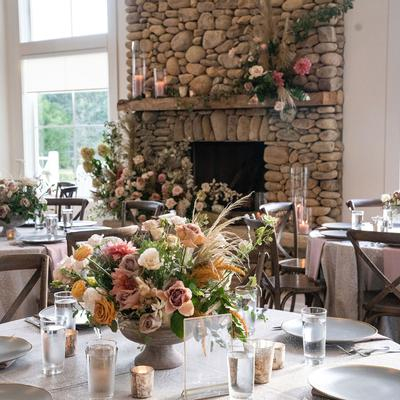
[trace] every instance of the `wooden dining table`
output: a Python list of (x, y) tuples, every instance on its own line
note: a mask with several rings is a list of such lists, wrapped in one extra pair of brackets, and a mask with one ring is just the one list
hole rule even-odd
[[(273, 310), (267, 310), (267, 322), (257, 321), (255, 337), (267, 339), (284, 343), (286, 347), (286, 360), (283, 369), (274, 371), (270, 383), (263, 385), (255, 385), (253, 400), (308, 400), (321, 398), (312, 395), (308, 380), (310, 374), (320, 368), (353, 364), (373, 365), (390, 367), (400, 369), (400, 359), (399, 354), (373, 354), (368, 357), (362, 357), (358, 355), (348, 355), (333, 345), (327, 345), (327, 354), (324, 365), (320, 367), (305, 366), (304, 361), (302, 343), (300, 339), (288, 335), (278, 329), (283, 321), (295, 318), (300, 318), (299, 314)], [(50, 377), (44, 376), (41, 371), (41, 342), (39, 329), (21, 320), (11, 322), (0, 325), (0, 336), (7, 336), (16, 335), (29, 341), (33, 346), (32, 351), (18, 360), (8, 368), (0, 371), (0, 383), (21, 383), (46, 388), (52, 395), (54, 400), (65, 400), (88, 399), (87, 374), (86, 369), (85, 346), (88, 341), (96, 337), (92, 329), (80, 330), (78, 340), (78, 349), (75, 356), (66, 359), (64, 373)], [(139, 353), (138, 344), (129, 341), (119, 333), (113, 333), (107, 329), (103, 331), (103, 338), (114, 339), (118, 344), (114, 400), (126, 400), (130, 398), (130, 386), (131, 376), (130, 371), (134, 358)], [(172, 370), (156, 371), (153, 396), (151, 399), (164, 400), (174, 400), (179, 398), (183, 389), (183, 380), (184, 370), (183, 366)], [(400, 345), (386, 339), (358, 344), (364, 348), (373, 348), (387, 346), (394, 350), (400, 349)], [(183, 345), (177, 345), (178, 351), (183, 352)], [(399, 398), (397, 392), (391, 399)], [(228, 399), (227, 395), (218, 399)]]

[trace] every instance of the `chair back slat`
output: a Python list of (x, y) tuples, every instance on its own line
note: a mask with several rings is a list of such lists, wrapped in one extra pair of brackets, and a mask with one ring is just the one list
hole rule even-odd
[[(363, 312), (363, 308), (367, 313), (380, 304), (387, 296), (394, 295), (399, 301), (400, 308), (400, 291), (397, 287), (400, 282), (400, 268), (399, 275), (394, 279), (390, 279), (371, 259), (366, 253), (364, 248), (360, 247), (360, 242), (367, 242), (387, 244), (393, 244), (400, 245), (400, 234), (396, 233), (376, 232), (354, 230), (350, 230), (346, 233), (354, 248), (356, 257), (357, 269), (358, 293), (358, 308), (359, 319), (364, 319)], [(378, 280), (382, 283), (383, 287), (372, 299), (365, 303), (365, 283), (367, 280), (367, 271), (370, 270)]]
[(73, 220), (83, 220), (84, 218), (86, 208), (90, 202), (86, 199), (82, 198), (76, 198), (64, 197), (62, 198), (46, 198), (47, 205), (52, 207), (52, 206), (56, 207), (56, 212), (60, 221), (61, 219), (62, 207), (70, 208), (75, 207), (80, 207), (78, 212), (73, 218)]
[(164, 209), (164, 205), (161, 203), (156, 201), (134, 200), (129, 200), (122, 203), (122, 226), (126, 226), (128, 223), (128, 219), (129, 221), (130, 217), (134, 224), (140, 224), (136, 218), (139, 211), (143, 213), (147, 214), (148, 217), (156, 217), (160, 215)]
[(67, 242), (67, 248), (68, 256), (73, 255), (73, 249), (76, 248), (78, 243), (85, 242), (94, 234), (101, 235), (105, 237), (118, 237), (124, 240), (129, 240), (133, 237), (137, 230), (137, 226), (129, 226), (125, 227), (111, 229), (89, 230), (74, 232), (68, 232), (66, 236)]
[(368, 199), (351, 199), (346, 202), (346, 205), (349, 209), (351, 211), (355, 210), (357, 208), (362, 208), (379, 207), (383, 207), (383, 203), (381, 199), (377, 198), (372, 198)]
[(49, 258), (47, 255), (37, 254), (20, 254), (14, 255), (0, 256), (0, 272), (28, 270), (34, 270), (33, 274), (4, 315), (1, 319), (0, 323), (4, 323), (11, 320), (19, 308), (38, 282), (40, 282), (40, 294), (38, 311), (46, 307), (47, 307), (48, 285), (49, 263)]

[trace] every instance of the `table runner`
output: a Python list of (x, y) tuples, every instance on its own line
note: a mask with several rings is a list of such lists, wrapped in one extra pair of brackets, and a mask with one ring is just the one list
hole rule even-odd
[(392, 281), (396, 279), (396, 278), (400, 276), (400, 248), (386, 247), (384, 249), (383, 247), (384, 270), (385, 275)]

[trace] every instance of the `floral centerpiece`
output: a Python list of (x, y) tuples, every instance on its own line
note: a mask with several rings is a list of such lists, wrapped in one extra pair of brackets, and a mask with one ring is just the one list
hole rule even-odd
[(399, 223), (400, 221), (400, 191), (396, 191), (391, 194), (384, 194), (381, 196), (381, 200), (383, 204), (384, 210), (384, 217), (387, 212), (391, 213), (391, 217), (387, 217), (391, 220), (391, 222)]
[(4, 179), (0, 180), (0, 224), (4, 226), (4, 229), (2, 235), (4, 235), (7, 227), (22, 225), (26, 220), (34, 218), (36, 211), (44, 210), (46, 207), (46, 200), (39, 194), (40, 186), (38, 182), (30, 179), (25, 178), (16, 180), (10, 179)]
[[(79, 247), (72, 256), (64, 260), (54, 271), (55, 286), (68, 285), (71, 289), (73, 294), (86, 310), (89, 320), (95, 326), (109, 325), (114, 332), (119, 327), (123, 334), (134, 341), (147, 344), (146, 348), (150, 348), (160, 344), (160, 336), (167, 337), (163, 345), (178, 343), (183, 337), (183, 322), (186, 317), (231, 313), (233, 324), (233, 335), (244, 339), (247, 334), (247, 326), (236, 310), (234, 295), (229, 290), (233, 275), (244, 276), (250, 247), (226, 228), (238, 218), (225, 221), (226, 216), (233, 208), (243, 204), (241, 200), (223, 210), (214, 224), (208, 228), (202, 228), (196, 215), (191, 222), (184, 218), (169, 215), (157, 220), (145, 221), (130, 242), (112, 238), (103, 238), (97, 235), (92, 236), (88, 243)], [(176, 361), (169, 363), (167, 360), (166, 365), (180, 365)]]

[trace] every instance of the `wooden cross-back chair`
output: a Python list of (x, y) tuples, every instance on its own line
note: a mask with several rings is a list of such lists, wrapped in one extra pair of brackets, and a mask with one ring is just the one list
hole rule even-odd
[[(257, 263), (254, 273), (257, 279), (257, 283), (261, 287), (262, 293), (260, 301), (261, 308), (267, 303), (279, 310), (283, 310), (288, 300), (291, 299), (290, 311), (294, 311), (297, 295), (302, 294), (307, 295), (312, 301), (314, 300), (318, 305), (322, 305), (321, 295), (325, 289), (324, 284), (315, 281), (303, 274), (281, 274), (281, 268), (279, 264), (279, 253), (276, 234), (274, 230), (270, 243), (262, 243), (255, 248), (258, 254)], [(265, 225), (262, 221), (245, 217), (244, 221), (249, 229), (252, 231), (254, 236), (257, 229)], [(272, 276), (269, 277), (265, 272), (265, 264), (267, 259), (271, 260)]]
[[(368, 256), (365, 251), (360, 245), (360, 241), (366, 242), (400, 245), (400, 235), (396, 233), (376, 232), (356, 230), (350, 230), (346, 233), (354, 248), (356, 256), (357, 266), (358, 296), (358, 319), (372, 323), (382, 316), (387, 316), (400, 317), (400, 291), (398, 287), (400, 284), (400, 267), (398, 277), (393, 280), (387, 277), (384, 273)], [(366, 286), (368, 270), (372, 272), (376, 281), (382, 283), (383, 289), (371, 291)]]
[(128, 226), (126, 227), (111, 229), (106, 229), (88, 230), (73, 232), (69, 232), (66, 234), (67, 244), (67, 250), (68, 256), (73, 255), (73, 249), (76, 248), (78, 243), (85, 242), (94, 234), (101, 235), (105, 237), (117, 237), (124, 240), (130, 240), (137, 231), (137, 226)]
[[(260, 206), (260, 210), (277, 218), (276, 235), (277, 246), (280, 254), (285, 258), (279, 261), (282, 271), (290, 273), (305, 273), (306, 260), (298, 258), (298, 229), (296, 208), (293, 202), (272, 202)], [(290, 220), (291, 222), (293, 233), (293, 249), (291, 254), (283, 247), (281, 243), (284, 230), (288, 225)]]
[(164, 209), (164, 205), (161, 203), (156, 201), (136, 200), (129, 200), (122, 203), (122, 212), (121, 210), (122, 218), (122, 226), (128, 225), (128, 222), (131, 221), (135, 224), (139, 224), (137, 218), (140, 213), (145, 214), (149, 218), (158, 216), (162, 213)]
[(346, 202), (346, 206), (348, 207), (350, 211), (356, 210), (358, 208), (364, 208), (379, 207), (383, 207), (383, 203), (381, 199), (377, 198), (372, 198), (368, 199), (351, 199)]
[(62, 207), (69, 208), (75, 207), (79, 207), (79, 209), (75, 215), (73, 216), (73, 220), (83, 220), (84, 218), (86, 208), (90, 202), (86, 199), (82, 198), (75, 198), (65, 197), (63, 198), (46, 198), (47, 205), (51, 207), (55, 207), (58, 216), (59, 222), (61, 219), (62, 211)]
[(67, 198), (76, 197), (78, 188), (74, 183), (68, 182), (59, 182), (57, 183), (56, 192), (56, 198), (60, 198), (67, 197)]
[(38, 312), (47, 306), (48, 290), (49, 260), (49, 256), (42, 254), (18, 254), (16, 255), (8, 255), (0, 256), (0, 272), (13, 271), (16, 273), (23, 270), (32, 270), (33, 274), (4, 315), (1, 319), (0, 323), (10, 322), (20, 306), (38, 282), (40, 283), (40, 294), (38, 308)]

